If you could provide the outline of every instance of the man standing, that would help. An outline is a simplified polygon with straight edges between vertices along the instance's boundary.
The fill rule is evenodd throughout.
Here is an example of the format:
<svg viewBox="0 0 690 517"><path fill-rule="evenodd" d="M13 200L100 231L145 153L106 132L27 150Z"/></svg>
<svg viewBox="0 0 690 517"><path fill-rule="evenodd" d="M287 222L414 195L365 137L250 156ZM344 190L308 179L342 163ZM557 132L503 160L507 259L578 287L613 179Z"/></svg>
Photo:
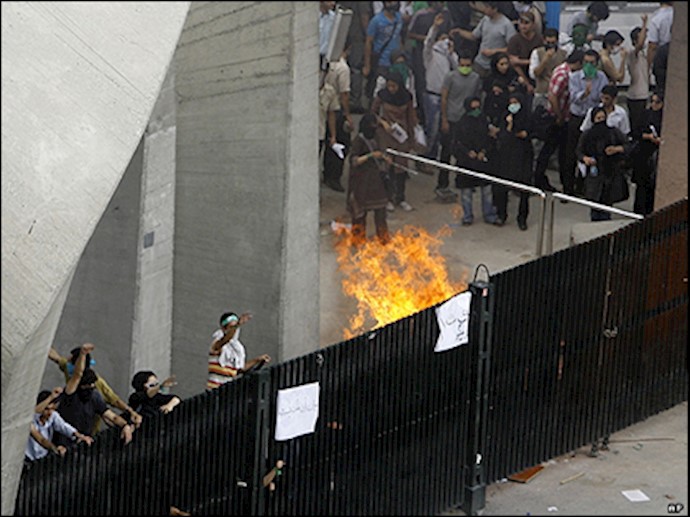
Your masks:
<svg viewBox="0 0 690 517"><path fill-rule="evenodd" d="M547 28L544 32L543 39L544 43L543 46L536 48L530 53L529 68L529 76L535 83L533 109L538 105L547 106L548 102L547 99L550 82L554 69L565 62L567 54L563 49L558 47L558 31L553 28Z"/></svg>
<svg viewBox="0 0 690 517"><path fill-rule="evenodd" d="M588 110L596 106L599 102L602 90L608 83L608 79L605 73L597 69L599 58L598 52L589 49L584 55L582 70L571 73L569 81L570 109L570 119L568 123L568 133L565 158L565 169L562 177L568 183L564 183L564 193L571 195L575 193L582 194L583 185L581 176L575 176L576 156L576 149L581 132L580 127Z"/></svg>
<svg viewBox="0 0 690 517"><path fill-rule="evenodd" d="M350 144L350 133L354 126L350 110L350 91L351 77L350 68L346 60L350 49L350 43L347 41L340 59L329 64L329 70L326 76L326 83L334 88L338 96L340 109L335 110L336 142L344 146L340 151L340 155L329 146L324 149L324 176L326 185L335 190L340 192L344 191L341 182L344 163L344 157L349 152ZM326 140L331 141L330 129L327 125Z"/></svg>
<svg viewBox="0 0 690 517"><path fill-rule="evenodd" d="M555 121L549 132L548 136L537 158L535 170L535 185L539 188L550 191L556 190L549 182L545 174L549 160L554 151L558 150L558 159L560 180L566 193L573 191L573 173L568 174L566 167L566 150L568 135L568 122L570 117L569 98L569 79L571 74L581 69L584 54L581 50L576 50L568 56L565 62L554 69L550 79L547 97L548 101L547 111L555 117Z"/></svg>
<svg viewBox="0 0 690 517"><path fill-rule="evenodd" d="M673 22L673 2L661 2L659 8L653 13L649 23L648 38L648 63L651 68L657 49L665 44L670 43L671 39L671 30Z"/></svg>
<svg viewBox="0 0 690 517"><path fill-rule="evenodd" d="M392 52L401 48L402 43L401 36L403 25L402 15L399 11L399 2L393 1L385 1L383 10L372 18L367 29L367 37L365 41L364 56L364 65L361 74L368 79L367 86L367 97L371 100L378 76L385 76L388 69L391 65L391 56Z"/></svg>
<svg viewBox="0 0 690 517"><path fill-rule="evenodd" d="M464 50L459 57L459 67L447 74L443 82L441 93L441 153L440 160L445 163L450 163L450 158L454 151L454 146L459 130L459 122L465 110L464 102L467 98L480 96L481 88L481 80L479 76L472 68L472 56ZM442 200L454 195L449 189L449 175L447 170L440 168L437 185L435 192Z"/></svg>
<svg viewBox="0 0 690 517"><path fill-rule="evenodd" d="M511 21L499 11L499 2L484 2L485 8L485 15L475 29L471 32L464 29L458 29L459 34L464 38L473 41L480 40L479 52L473 65L473 69L477 72L482 79L489 75L491 71L491 57L498 52L507 52L508 41L517 33Z"/></svg>
<svg viewBox="0 0 690 517"><path fill-rule="evenodd" d="M608 4L604 1L595 1L590 4L585 11L581 11L572 16L567 25L566 30L566 34L572 34L573 28L577 25L584 25L587 29L586 41L590 43L594 40L601 40L604 36L598 33L598 23L607 19L610 15Z"/></svg>
<svg viewBox="0 0 690 517"><path fill-rule="evenodd" d="M630 121L626 110L621 106L615 103L618 91L615 85L608 85L603 88L600 97L601 102L600 106L604 108L607 116L606 121L607 126L619 129L623 135L628 136L631 131ZM592 127L591 114L593 108L589 108L580 127L581 132L586 131Z"/></svg>
<svg viewBox="0 0 690 517"><path fill-rule="evenodd" d="M642 23L642 27L635 27L630 34L631 40L633 44L633 49L627 54L627 65L630 76L630 84L627 91L626 100L632 129L635 129L640 125L650 91L650 82L647 55L644 49L647 35L647 14L641 15Z"/></svg>
<svg viewBox="0 0 690 517"><path fill-rule="evenodd" d="M337 93L334 87L326 82L326 71L320 70L320 77L319 102L319 153L324 152L324 162L328 161L326 157L330 151L334 153L333 146L337 143L336 138L337 133L336 124L336 112L340 110L340 106ZM330 188L339 192L345 191L338 181L337 185L328 175L334 172L331 170L327 170L324 166L324 183ZM328 127L328 134L326 130Z"/></svg>
<svg viewBox="0 0 690 517"><path fill-rule="evenodd" d="M530 56L533 50L543 45L542 35L535 32L535 19L534 14L530 11L526 11L519 15L519 32L512 36L508 42L507 51L511 64L518 75L522 79L528 95L534 94L534 83L528 75L528 69L530 62Z"/></svg>
<svg viewBox="0 0 690 517"><path fill-rule="evenodd" d="M425 124L428 151L425 157L436 160L438 156L441 102L441 92L445 77L458 66L458 57L454 50L453 41L447 32L443 32L445 18L444 14L438 13L425 39L423 54L426 77L426 89L423 93Z"/></svg>

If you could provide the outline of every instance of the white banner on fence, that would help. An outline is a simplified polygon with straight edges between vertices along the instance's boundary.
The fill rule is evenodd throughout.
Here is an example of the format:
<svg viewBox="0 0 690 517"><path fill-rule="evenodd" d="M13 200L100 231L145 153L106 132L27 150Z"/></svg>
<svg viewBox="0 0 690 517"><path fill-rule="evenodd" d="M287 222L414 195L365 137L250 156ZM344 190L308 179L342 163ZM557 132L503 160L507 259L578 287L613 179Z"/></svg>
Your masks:
<svg viewBox="0 0 690 517"><path fill-rule="evenodd" d="M470 316L471 292L467 291L455 296L436 309L436 314L440 332L434 351L441 352L451 349L469 342L469 324Z"/></svg>
<svg viewBox="0 0 690 517"><path fill-rule="evenodd" d="M275 441L288 440L306 434L314 432L319 412L319 400L320 388L319 383L317 382L277 391L277 409L275 433Z"/></svg>

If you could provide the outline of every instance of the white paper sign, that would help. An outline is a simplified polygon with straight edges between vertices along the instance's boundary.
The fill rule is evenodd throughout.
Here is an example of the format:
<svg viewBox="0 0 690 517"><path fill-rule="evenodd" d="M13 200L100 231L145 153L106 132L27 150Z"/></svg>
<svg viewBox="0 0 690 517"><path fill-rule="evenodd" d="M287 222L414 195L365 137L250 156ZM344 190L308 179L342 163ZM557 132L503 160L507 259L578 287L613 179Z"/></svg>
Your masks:
<svg viewBox="0 0 690 517"><path fill-rule="evenodd" d="M440 332L434 351L441 352L451 349L469 342L469 327L471 296L471 292L467 291L455 296L436 309L436 314Z"/></svg>
<svg viewBox="0 0 690 517"><path fill-rule="evenodd" d="M306 434L314 432L319 412L319 398L320 388L319 383L317 382L277 391L277 409L275 435L275 441L288 440Z"/></svg>

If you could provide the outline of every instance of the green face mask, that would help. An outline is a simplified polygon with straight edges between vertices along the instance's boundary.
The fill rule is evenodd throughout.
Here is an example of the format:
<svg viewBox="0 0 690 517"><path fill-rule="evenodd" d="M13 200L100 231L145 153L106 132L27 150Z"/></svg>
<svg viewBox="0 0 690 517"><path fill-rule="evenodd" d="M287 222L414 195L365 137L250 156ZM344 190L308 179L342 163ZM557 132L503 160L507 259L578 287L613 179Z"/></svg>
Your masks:
<svg viewBox="0 0 690 517"><path fill-rule="evenodd" d="M479 117L481 114L481 110L480 108L476 108L467 112L468 115L472 117Z"/></svg>
<svg viewBox="0 0 690 517"><path fill-rule="evenodd" d="M585 63L583 66L583 71L585 78L586 78L590 79L595 77L597 73L597 69L596 66L591 63Z"/></svg>
<svg viewBox="0 0 690 517"><path fill-rule="evenodd" d="M459 65L458 70L462 75L469 75L472 71L472 67L470 66L460 66Z"/></svg>

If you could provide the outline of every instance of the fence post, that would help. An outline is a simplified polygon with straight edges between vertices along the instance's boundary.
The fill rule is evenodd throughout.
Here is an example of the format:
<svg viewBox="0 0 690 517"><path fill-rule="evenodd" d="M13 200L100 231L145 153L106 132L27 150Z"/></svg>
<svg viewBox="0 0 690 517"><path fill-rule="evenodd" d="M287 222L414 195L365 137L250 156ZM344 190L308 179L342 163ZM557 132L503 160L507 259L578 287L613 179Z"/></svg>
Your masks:
<svg viewBox="0 0 690 517"><path fill-rule="evenodd" d="M493 309L493 284L476 280L469 285L472 296L470 319L470 344L472 351L472 365L470 393L470 404L468 422L467 446L464 464L467 469L464 484L461 508L468 515L476 515L485 505L486 473L483 453L485 446L488 405L489 375Z"/></svg>
<svg viewBox="0 0 690 517"><path fill-rule="evenodd" d="M256 377L254 439L251 504L251 515L263 515L267 512L265 506L266 490L263 485L264 471L266 467L271 416L270 411L271 405L270 368L263 368L253 375Z"/></svg>

